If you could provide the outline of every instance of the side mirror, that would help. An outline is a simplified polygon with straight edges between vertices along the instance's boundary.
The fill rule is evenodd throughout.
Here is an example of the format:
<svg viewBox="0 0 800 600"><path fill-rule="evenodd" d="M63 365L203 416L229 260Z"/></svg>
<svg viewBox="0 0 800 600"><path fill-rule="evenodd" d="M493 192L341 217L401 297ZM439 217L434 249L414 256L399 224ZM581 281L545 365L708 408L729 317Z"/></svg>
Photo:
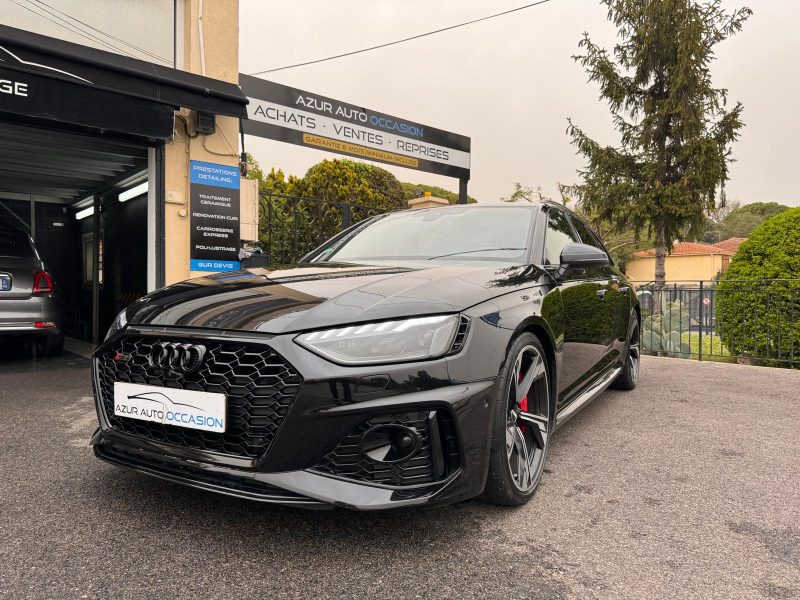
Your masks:
<svg viewBox="0 0 800 600"><path fill-rule="evenodd" d="M563 248L561 254L561 268L564 272L568 268L587 269L602 267L608 265L610 261L606 253L600 249L586 244L578 243L570 243Z"/></svg>

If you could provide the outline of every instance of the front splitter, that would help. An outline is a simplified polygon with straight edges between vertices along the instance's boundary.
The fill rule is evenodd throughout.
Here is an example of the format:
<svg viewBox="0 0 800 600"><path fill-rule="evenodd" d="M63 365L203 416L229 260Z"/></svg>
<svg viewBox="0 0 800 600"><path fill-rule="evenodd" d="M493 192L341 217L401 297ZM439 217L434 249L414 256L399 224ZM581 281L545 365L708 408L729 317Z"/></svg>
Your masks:
<svg viewBox="0 0 800 600"><path fill-rule="evenodd" d="M454 473L446 480L424 488L400 489L368 485L305 470L271 473L247 471L163 455L106 438L99 429L91 439L95 455L103 461L168 481L230 496L262 502L312 509L329 509L337 506L356 510L373 511L418 506L430 503L458 477L460 470Z"/></svg>

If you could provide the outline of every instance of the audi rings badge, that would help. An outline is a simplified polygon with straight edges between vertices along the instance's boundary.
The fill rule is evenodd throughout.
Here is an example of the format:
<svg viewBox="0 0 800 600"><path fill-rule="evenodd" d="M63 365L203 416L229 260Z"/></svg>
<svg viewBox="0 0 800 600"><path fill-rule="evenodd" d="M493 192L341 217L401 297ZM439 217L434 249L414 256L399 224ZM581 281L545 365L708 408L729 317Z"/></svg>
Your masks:
<svg viewBox="0 0 800 600"><path fill-rule="evenodd" d="M202 365L206 354L206 349L203 345L173 342L161 342L153 346L149 357L149 361L152 366L178 373L190 374L198 371Z"/></svg>

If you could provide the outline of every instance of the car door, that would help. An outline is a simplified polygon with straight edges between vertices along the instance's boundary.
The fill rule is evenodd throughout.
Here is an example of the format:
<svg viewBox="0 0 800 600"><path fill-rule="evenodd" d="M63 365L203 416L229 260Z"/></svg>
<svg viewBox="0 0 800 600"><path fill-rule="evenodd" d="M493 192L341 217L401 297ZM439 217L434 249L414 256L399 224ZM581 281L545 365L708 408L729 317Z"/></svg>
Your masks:
<svg viewBox="0 0 800 600"><path fill-rule="evenodd" d="M626 341L630 310L630 286L619 269L614 265L613 261L597 235L590 228L585 222L571 214L572 223L582 242L602 250L609 256L609 264L596 270L592 275L598 283L602 284L605 293L599 292L602 302L598 314L602 316L602 343L604 347L603 357L599 366L601 370L617 362L619 354L623 351Z"/></svg>
<svg viewBox="0 0 800 600"><path fill-rule="evenodd" d="M582 269L570 269L557 277L564 311L564 342L562 354L562 364L558 382L559 406L566 405L583 389L594 373L604 354L604 319L598 312L604 309L602 297L605 293L606 282L595 273ZM566 244L582 242L571 223L567 212L557 207L550 206L547 213L543 257L543 265L548 266L560 266L561 252Z"/></svg>

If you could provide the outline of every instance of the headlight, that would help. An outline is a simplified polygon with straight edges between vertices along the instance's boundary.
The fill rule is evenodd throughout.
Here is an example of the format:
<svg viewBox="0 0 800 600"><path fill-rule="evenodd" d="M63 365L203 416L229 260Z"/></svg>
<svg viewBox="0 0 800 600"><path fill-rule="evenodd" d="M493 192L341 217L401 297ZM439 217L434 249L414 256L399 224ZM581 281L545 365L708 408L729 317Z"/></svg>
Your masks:
<svg viewBox="0 0 800 600"><path fill-rule="evenodd" d="M125 328L127 324L127 308L121 311L117 316L111 325L105 337L106 342L113 334Z"/></svg>
<svg viewBox="0 0 800 600"><path fill-rule="evenodd" d="M320 355L334 362L351 365L371 364L410 361L437 357L446 353L451 346L458 326L458 315L445 315L357 325L302 334L295 338L299 344Z"/></svg>

